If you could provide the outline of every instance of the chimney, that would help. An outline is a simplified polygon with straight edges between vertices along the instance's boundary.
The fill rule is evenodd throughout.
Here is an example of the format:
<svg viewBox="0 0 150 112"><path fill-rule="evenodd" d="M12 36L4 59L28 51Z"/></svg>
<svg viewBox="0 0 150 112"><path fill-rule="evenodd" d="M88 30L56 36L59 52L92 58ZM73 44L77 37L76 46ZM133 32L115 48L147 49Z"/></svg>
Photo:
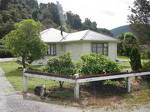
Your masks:
<svg viewBox="0 0 150 112"><path fill-rule="evenodd" d="M61 33L61 36L63 36L63 27L61 25L60 29Z"/></svg>

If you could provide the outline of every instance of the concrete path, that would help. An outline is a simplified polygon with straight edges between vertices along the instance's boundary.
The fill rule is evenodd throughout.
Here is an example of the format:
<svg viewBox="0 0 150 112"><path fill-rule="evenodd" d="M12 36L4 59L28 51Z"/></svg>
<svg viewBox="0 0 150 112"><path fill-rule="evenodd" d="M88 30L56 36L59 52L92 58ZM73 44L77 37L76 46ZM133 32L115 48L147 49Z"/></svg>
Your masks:
<svg viewBox="0 0 150 112"><path fill-rule="evenodd" d="M40 102L32 101L23 99L22 95L19 95L15 93L15 91L4 75L4 73L1 68L0 71L0 112L150 112L150 103L145 105L137 106L133 106L135 107L128 109L129 108L125 108L119 105L118 104L114 110L114 107L110 108L111 107L101 108L94 108L92 109L87 107L86 109L83 109L75 107L64 106L55 104L51 104Z"/></svg>
<svg viewBox="0 0 150 112"><path fill-rule="evenodd" d="M11 61L16 61L18 59L16 58L0 58L0 62L4 62Z"/></svg>

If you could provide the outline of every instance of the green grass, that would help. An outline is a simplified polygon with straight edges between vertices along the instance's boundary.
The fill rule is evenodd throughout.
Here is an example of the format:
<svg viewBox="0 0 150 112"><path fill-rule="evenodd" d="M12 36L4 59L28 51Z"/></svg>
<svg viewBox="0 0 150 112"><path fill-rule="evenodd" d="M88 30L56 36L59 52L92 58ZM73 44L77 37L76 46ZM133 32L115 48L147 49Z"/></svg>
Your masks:
<svg viewBox="0 0 150 112"><path fill-rule="evenodd" d="M124 59L129 60L129 58L125 56L118 56L119 59Z"/></svg>
<svg viewBox="0 0 150 112"><path fill-rule="evenodd" d="M5 74L10 83L12 84L15 89L15 90L20 91L24 90L23 89L22 76L23 75L21 70L18 69L18 67L22 67L20 65L15 62L2 62L1 64L0 62L0 66L5 72ZM34 87L38 85L45 84L46 86L46 87L50 88L55 87L59 87L59 83L54 81L40 79L34 78L30 78L29 81L29 91L32 92L33 92ZM37 68L36 66L35 68Z"/></svg>
<svg viewBox="0 0 150 112"><path fill-rule="evenodd" d="M124 56L118 56L118 59L123 62L119 63L120 67L121 65L122 71L128 71L126 70L131 71L131 69L130 62L128 61L130 61L128 57ZM146 59L141 59L141 62L142 64L146 62L150 61L150 60Z"/></svg>
<svg viewBox="0 0 150 112"><path fill-rule="evenodd" d="M5 74L7 78L13 86L17 91L21 91L23 90L22 75L23 75L21 70L18 69L18 67L22 67L20 65L15 62L2 62L4 63L0 63L0 67L5 71ZM136 101L136 103L149 102L150 100L150 89L143 89L145 90L141 90L137 95L136 91L134 94L125 94L123 95L125 102L127 102L129 104L134 104ZM40 79L34 78L30 78L29 83L29 92L33 92L34 87L41 84L45 84L47 88L59 88L59 83L54 81ZM73 99L73 90L69 91L67 90L69 89L64 89L64 91L62 91L58 89L58 93L57 91L52 97L57 98L59 102L61 98L62 99L69 100L69 102L72 97ZM34 66L34 68L39 69L44 68L41 66ZM65 83L64 87L69 87L73 85L70 85L66 83Z"/></svg>
<svg viewBox="0 0 150 112"><path fill-rule="evenodd" d="M124 98L127 103L127 104L132 105L140 104L148 102L150 102L150 89L148 88L146 89L141 90L139 91L131 93L133 94L128 94L124 96Z"/></svg>

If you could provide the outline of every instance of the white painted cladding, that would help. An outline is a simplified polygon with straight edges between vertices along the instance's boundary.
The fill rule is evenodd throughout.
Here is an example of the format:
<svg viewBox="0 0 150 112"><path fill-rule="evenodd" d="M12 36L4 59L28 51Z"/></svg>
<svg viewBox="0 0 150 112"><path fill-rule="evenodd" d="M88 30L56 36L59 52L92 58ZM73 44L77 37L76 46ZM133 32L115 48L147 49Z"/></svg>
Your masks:
<svg viewBox="0 0 150 112"><path fill-rule="evenodd" d="M108 46L108 56L111 60L115 61L117 58L117 43L109 43Z"/></svg>
<svg viewBox="0 0 150 112"><path fill-rule="evenodd" d="M69 52L71 55L72 60L76 61L79 60L82 55L91 53L92 52L91 49L91 44L93 43L89 42L78 42L80 41L76 42L62 43L57 43L57 49L56 47L57 56L59 56ZM117 57L117 43L115 43L109 42L108 45L108 56L111 60L115 61Z"/></svg>

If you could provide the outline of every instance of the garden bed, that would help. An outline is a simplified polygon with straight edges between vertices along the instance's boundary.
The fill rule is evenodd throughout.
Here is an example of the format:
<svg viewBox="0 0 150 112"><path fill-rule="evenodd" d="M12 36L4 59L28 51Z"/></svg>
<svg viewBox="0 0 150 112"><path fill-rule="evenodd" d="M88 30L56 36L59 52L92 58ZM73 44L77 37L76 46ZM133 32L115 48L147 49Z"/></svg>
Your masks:
<svg viewBox="0 0 150 112"><path fill-rule="evenodd" d="M136 72L123 72L111 73L107 73L92 75L79 75L79 77L75 77L74 75L63 75L51 73L44 72L32 70L29 70L25 71L25 73L29 73L38 75L49 76L57 77L69 79L83 79L88 78L101 77L108 76L119 75L126 74L137 73L146 72L150 72L150 70L143 70Z"/></svg>

